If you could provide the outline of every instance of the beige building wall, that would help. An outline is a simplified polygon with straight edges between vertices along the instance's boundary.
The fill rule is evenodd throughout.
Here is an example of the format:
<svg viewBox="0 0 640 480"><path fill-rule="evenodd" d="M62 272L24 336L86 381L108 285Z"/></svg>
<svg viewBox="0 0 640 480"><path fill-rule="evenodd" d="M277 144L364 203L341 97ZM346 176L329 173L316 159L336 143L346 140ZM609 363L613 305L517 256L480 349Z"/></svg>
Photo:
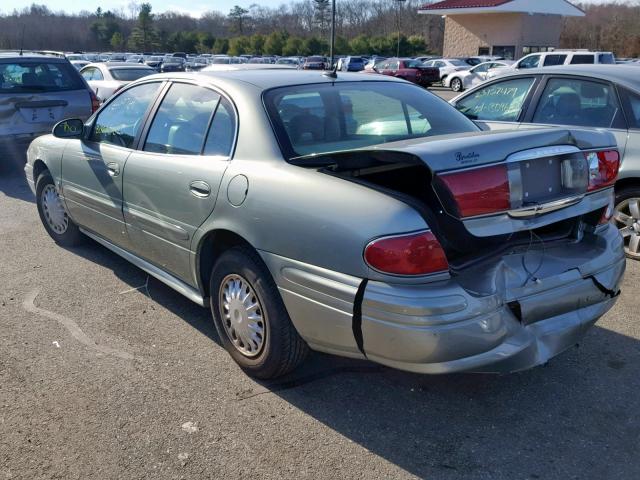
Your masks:
<svg viewBox="0 0 640 480"><path fill-rule="evenodd" d="M501 13L497 14L455 15L446 17L445 22L444 48L443 55L447 57L468 56L477 55L480 47L506 46L516 46L516 58L522 57L522 47L527 46L535 46L558 47L562 25L562 17L554 15L532 15L516 13Z"/></svg>

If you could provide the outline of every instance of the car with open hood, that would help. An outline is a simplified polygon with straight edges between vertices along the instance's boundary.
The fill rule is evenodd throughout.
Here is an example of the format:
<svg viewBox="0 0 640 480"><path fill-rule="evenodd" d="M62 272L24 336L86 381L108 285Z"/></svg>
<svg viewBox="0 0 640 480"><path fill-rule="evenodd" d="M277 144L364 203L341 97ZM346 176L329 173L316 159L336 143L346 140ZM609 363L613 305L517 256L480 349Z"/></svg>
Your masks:
<svg viewBox="0 0 640 480"><path fill-rule="evenodd" d="M387 76L278 70L246 70L152 75L126 86L86 122L70 118L30 145L25 171L44 227L54 240L68 249L90 237L200 305L209 307L223 346L244 371L259 378L273 378L290 372L303 360L309 349L372 361L404 370L426 373L519 371L541 364L580 341L586 330L615 304L625 266L621 235L609 222L619 158L614 136L609 132L572 128L484 132L449 104L419 86Z"/></svg>

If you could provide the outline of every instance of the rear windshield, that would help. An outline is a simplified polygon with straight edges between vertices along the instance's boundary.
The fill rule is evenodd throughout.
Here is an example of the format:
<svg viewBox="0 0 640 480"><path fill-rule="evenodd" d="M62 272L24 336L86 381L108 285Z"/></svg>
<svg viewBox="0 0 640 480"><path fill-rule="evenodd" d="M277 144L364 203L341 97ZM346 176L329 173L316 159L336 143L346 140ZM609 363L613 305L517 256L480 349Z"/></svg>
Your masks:
<svg viewBox="0 0 640 480"><path fill-rule="evenodd" d="M414 85L385 82L341 82L334 84L317 84L276 88L265 93L264 101L284 155L289 159L301 156L367 147L394 141L440 135L479 131L474 124L448 104L434 95Z"/></svg>
<svg viewBox="0 0 640 480"><path fill-rule="evenodd" d="M45 61L39 62L0 63L0 93L32 93L76 90L85 89L84 83L74 67L68 62L53 63Z"/></svg>
<svg viewBox="0 0 640 480"><path fill-rule="evenodd" d="M310 56L312 57L308 57L307 60L309 62L324 62L324 58L323 57L315 56Z"/></svg>
<svg viewBox="0 0 640 480"><path fill-rule="evenodd" d="M134 81L138 79L149 75L155 73L154 70L147 68L143 69L133 68L113 68L109 70L114 78L115 79L121 81Z"/></svg>

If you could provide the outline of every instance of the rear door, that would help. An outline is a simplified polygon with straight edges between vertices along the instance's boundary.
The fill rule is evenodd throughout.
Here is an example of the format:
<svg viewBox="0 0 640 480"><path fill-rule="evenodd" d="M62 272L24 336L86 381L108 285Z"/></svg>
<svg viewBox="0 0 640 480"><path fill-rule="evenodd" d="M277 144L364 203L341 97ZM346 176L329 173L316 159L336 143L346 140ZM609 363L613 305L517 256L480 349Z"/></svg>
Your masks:
<svg viewBox="0 0 640 480"><path fill-rule="evenodd" d="M76 70L68 61L43 57L33 58L0 60L0 119L0 136L9 135L37 135L51 132L53 125L62 119L73 117L85 120L92 114L89 91Z"/></svg>
<svg viewBox="0 0 640 480"><path fill-rule="evenodd" d="M536 89L538 82L538 76L524 76L510 77L495 81L471 91L457 100L454 105L459 111L472 120L483 130L498 130L518 128L529 103Z"/></svg>
<svg viewBox="0 0 640 480"><path fill-rule="evenodd" d="M76 223L126 248L128 243L123 221L122 206L122 175L125 164L135 145L146 115L154 101L161 86L162 82L150 82L136 86L123 92L102 108L92 124L91 130L85 139L70 140L63 155L62 166L62 190L68 212Z"/></svg>
<svg viewBox="0 0 640 480"><path fill-rule="evenodd" d="M129 157L124 172L124 216L133 251L138 255L188 282L192 282L190 267L191 240L196 230L209 216L214 208L220 184L230 158L236 130L236 115L230 101L214 90L193 84L176 82L171 85L159 106L147 130L142 148Z"/></svg>
<svg viewBox="0 0 640 480"><path fill-rule="evenodd" d="M621 157L623 159L628 140L628 128L624 113L614 85L609 82L589 78L565 75L553 75L545 78L540 88L541 93L531 105L523 120L522 128L536 128L542 126L572 126L607 129L613 133L616 139Z"/></svg>

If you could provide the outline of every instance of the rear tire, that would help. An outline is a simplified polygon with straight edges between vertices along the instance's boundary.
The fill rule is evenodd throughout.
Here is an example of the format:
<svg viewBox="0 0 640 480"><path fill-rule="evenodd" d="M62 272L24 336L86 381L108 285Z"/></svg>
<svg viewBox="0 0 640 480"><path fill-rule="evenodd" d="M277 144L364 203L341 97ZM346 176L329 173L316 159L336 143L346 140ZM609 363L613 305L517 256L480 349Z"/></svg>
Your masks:
<svg viewBox="0 0 640 480"><path fill-rule="evenodd" d="M613 219L614 223L619 229L623 237L625 253L628 258L636 260L640 260L640 189L633 187L626 187L616 191L615 198L615 206Z"/></svg>
<svg viewBox="0 0 640 480"><path fill-rule="evenodd" d="M455 77L456 78L451 79L450 84L451 90L454 92L459 92L463 91L463 86L462 82L459 78Z"/></svg>
<svg viewBox="0 0 640 480"><path fill-rule="evenodd" d="M67 247L71 247L83 244L86 238L80 231L79 228L71 219L67 213L62 200L59 195L53 179L49 171L45 170L39 176L36 182L36 199L38 212L41 220L47 232L57 244Z"/></svg>
<svg viewBox="0 0 640 480"><path fill-rule="evenodd" d="M308 353L308 346L295 330L275 284L267 268L258 254L249 247L237 246L223 253L213 266L210 283L210 304L215 327L225 348L238 365L249 375L261 379L273 379L291 372L304 360Z"/></svg>

